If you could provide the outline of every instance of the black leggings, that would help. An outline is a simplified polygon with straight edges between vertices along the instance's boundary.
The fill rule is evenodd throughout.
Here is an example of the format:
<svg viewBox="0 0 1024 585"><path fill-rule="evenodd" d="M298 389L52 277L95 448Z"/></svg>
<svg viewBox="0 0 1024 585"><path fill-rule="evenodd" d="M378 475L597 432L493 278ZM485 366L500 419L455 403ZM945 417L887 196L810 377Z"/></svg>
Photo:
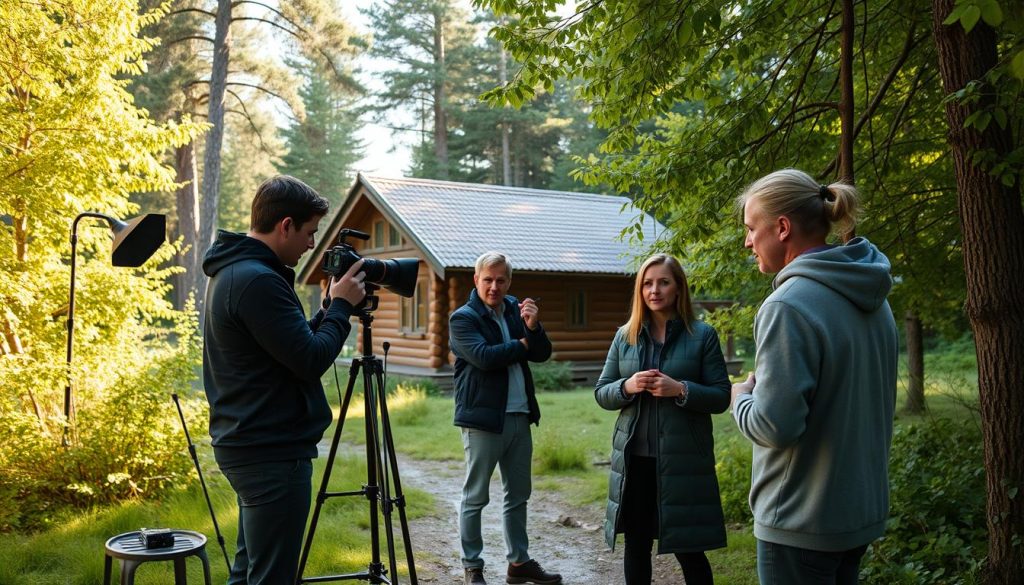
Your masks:
<svg viewBox="0 0 1024 585"><path fill-rule="evenodd" d="M652 577L652 555L653 539L638 539L632 538L627 534L625 539L624 566L625 581L626 585L650 585ZM713 577L710 564L704 552L694 552L690 553L674 553L682 569L686 585L713 585Z"/></svg>
<svg viewBox="0 0 1024 585"><path fill-rule="evenodd" d="M652 547L659 531L658 527L656 460L650 457L630 456L629 469L622 505L621 528L625 536L624 569L626 585L650 585L652 576ZM703 551L685 553L676 553L675 556L681 567L687 585L713 585L712 569Z"/></svg>

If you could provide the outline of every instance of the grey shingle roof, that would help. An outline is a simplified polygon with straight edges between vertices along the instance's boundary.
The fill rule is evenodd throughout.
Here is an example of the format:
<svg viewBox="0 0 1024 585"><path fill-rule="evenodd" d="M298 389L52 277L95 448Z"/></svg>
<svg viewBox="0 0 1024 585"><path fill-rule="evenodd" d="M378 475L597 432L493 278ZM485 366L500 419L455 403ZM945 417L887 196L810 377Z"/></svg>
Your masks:
<svg viewBox="0 0 1024 585"><path fill-rule="evenodd" d="M508 255L515 270L573 273L629 274L633 257L644 252L619 239L622 229L643 217L645 242L663 234L665 228L653 218L639 211L624 197L407 178L390 178L360 175L360 179L385 210L441 268L472 268L477 257L485 251L496 250Z"/></svg>

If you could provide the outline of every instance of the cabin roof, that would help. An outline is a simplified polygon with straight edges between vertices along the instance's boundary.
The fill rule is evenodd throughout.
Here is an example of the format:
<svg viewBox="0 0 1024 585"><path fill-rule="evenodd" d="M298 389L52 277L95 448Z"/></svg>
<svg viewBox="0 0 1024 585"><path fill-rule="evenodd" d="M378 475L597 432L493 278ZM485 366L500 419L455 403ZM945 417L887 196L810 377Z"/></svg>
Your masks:
<svg viewBox="0 0 1024 585"><path fill-rule="evenodd" d="M632 224L642 224L645 237L650 240L661 237L666 228L649 215L634 207L627 197L410 178L392 178L359 174L346 199L332 217L327 233L333 237L363 191L388 220L398 226L426 256L436 273L444 274L445 269L473 269L476 258L485 251L494 250L507 254L515 271L625 275L633 272L633 259L648 247L619 238L622 231ZM299 273L305 276L313 258L318 261L325 247L334 243L321 241Z"/></svg>

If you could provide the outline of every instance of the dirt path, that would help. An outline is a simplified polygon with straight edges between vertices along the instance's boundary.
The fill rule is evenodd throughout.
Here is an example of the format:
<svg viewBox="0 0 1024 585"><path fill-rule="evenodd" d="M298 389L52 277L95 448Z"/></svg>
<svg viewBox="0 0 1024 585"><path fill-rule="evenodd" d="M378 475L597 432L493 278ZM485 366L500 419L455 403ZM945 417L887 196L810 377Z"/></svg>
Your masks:
<svg viewBox="0 0 1024 585"><path fill-rule="evenodd" d="M621 543L614 552L606 550L602 527L604 505L581 508L568 505L559 493L535 489L529 503L528 527L531 555L547 569L561 573L566 584L615 585L623 583ZM464 469L463 462L422 461L404 457L398 462L403 489L414 487L433 494L436 500L436 510L434 514L409 522L419 582L445 584L462 583L463 578L458 533L458 512ZM502 488L499 477L495 472L490 488L491 502L484 510L482 519L484 544L485 576L491 584L503 584L506 565L501 519ZM654 583L683 583L681 572L671 555L656 557L654 569Z"/></svg>

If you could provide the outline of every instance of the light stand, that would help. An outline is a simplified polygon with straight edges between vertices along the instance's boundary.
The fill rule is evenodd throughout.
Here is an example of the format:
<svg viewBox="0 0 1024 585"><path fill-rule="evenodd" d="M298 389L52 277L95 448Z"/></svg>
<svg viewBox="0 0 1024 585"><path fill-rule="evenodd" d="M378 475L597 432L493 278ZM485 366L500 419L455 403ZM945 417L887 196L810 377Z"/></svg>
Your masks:
<svg viewBox="0 0 1024 585"><path fill-rule="evenodd" d="M297 585L345 580L363 580L376 584L380 583L393 584L398 583L395 543L391 518L393 508L397 506L411 585L418 585L397 460L386 402L386 394L381 360L372 354L372 311L376 309L379 298L373 294L378 288L374 283L366 283L365 308L357 309L362 329L362 356L353 360L337 424L326 463L324 474L302 552L296 580ZM329 497L362 496L369 500L369 520L371 547L371 560L366 572L303 578L303 575L323 504ZM345 492L327 492L328 485L355 383L361 372L363 381L365 416L365 436L367 471L367 482L360 490ZM391 576L381 561L379 537L378 505L383 515ZM391 490L393 476L394 498Z"/></svg>
<svg viewBox="0 0 1024 585"><path fill-rule="evenodd" d="M113 235L111 262L116 267L139 267L162 245L166 237L166 217L161 214L147 214L124 222L109 215L93 212L82 212L74 219L71 232L71 270L67 325L66 366L66 382L64 400L64 428L62 442L63 446L68 446L68 435L72 413L72 370L75 288L77 238L77 229L80 220L87 217L105 219Z"/></svg>

